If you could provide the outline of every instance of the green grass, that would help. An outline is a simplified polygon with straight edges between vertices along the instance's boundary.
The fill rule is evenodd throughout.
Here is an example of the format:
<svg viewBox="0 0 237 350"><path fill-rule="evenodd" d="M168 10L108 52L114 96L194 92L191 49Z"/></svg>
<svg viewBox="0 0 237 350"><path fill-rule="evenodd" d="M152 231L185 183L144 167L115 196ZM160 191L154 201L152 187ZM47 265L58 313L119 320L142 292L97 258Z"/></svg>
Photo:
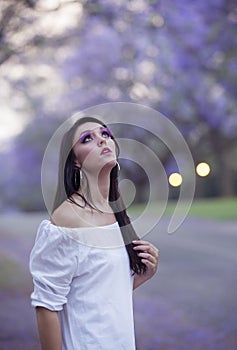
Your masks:
<svg viewBox="0 0 237 350"><path fill-rule="evenodd" d="M26 276L25 275L21 270L17 263L17 262L10 258L2 256L0 256L0 289L5 290L18 290L25 287L27 280Z"/></svg>
<svg viewBox="0 0 237 350"><path fill-rule="evenodd" d="M15 281L17 278L19 271L18 272L18 267L15 261L11 260L10 258L0 257L0 267L1 265L0 274L0 285L1 289L4 288L8 288L15 287Z"/></svg>
<svg viewBox="0 0 237 350"><path fill-rule="evenodd" d="M187 216L195 217L215 219L222 220L237 220L237 197L233 197L229 198L218 198L198 199L194 200L190 209ZM129 214L133 215L137 215L143 211L145 207L144 205L133 205L129 210ZM167 203L167 207L164 214L167 215L171 215L174 211L177 201L171 200ZM150 207L150 212L153 213L162 210L162 206L158 203L152 203ZM180 210L182 213L182 204Z"/></svg>

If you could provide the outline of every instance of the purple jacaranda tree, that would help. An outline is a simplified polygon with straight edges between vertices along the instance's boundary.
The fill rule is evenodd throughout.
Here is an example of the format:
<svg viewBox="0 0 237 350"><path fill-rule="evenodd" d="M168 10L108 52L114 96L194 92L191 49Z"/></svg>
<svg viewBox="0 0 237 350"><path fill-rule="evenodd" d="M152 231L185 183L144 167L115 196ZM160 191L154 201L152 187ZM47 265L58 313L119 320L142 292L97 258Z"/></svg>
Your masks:
<svg viewBox="0 0 237 350"><path fill-rule="evenodd" d="M231 73L236 61L236 37L235 33L236 21L234 2L217 1L192 3L184 1L174 1L153 2L149 4L134 2L132 6L125 2L119 2L111 8L105 1L89 2L84 6L90 15L85 16L82 29L79 31L77 44L64 62L63 69L65 79L69 82L68 94L64 95L76 109L100 102L115 101L130 101L147 104L163 112L180 128L192 150L195 162L205 160L212 163L214 172L219 178L217 182L220 195L232 195L235 191L234 177L236 172L234 167L232 153L236 146L237 125L235 92L237 83L236 70Z"/></svg>
<svg viewBox="0 0 237 350"><path fill-rule="evenodd" d="M235 194L234 181L236 170L232 155L236 152L237 127L236 108L237 75L236 64L236 6L234 1L217 0L193 2L187 0L173 1L169 0L157 1L121 1L89 0L84 2L78 1L63 1L49 11L42 7L42 1L18 2L18 6L27 6L26 16L21 7L15 7L19 13L18 21L26 21L22 27L12 20L6 21L7 5L3 12L2 22L7 23L1 33L8 48L18 43L14 36L17 29L22 33L21 40L29 38L28 43L11 50L5 50L10 54L3 59L4 77L13 88L13 98L19 94L25 95L26 104L25 113L33 119L33 125L36 130L39 116L45 115L47 120L52 118L66 119L74 112L99 103L118 101L134 102L150 106L162 112L176 124L183 134L192 151L195 162L205 160L211 162L213 173L219 176L217 183L220 195L231 195ZM46 30L41 21L50 11L56 16L52 17L52 29L57 23L57 11L66 9L66 3L74 4L78 10L78 23L72 27L68 24L61 33ZM15 61L24 71L19 77L11 76L11 63ZM38 156L23 152L25 167L39 160ZM164 163L170 164L170 158L165 151L161 156ZM13 12L14 1L7 2ZM29 11L32 13L31 20L27 22ZM36 142L43 142L43 138L39 136ZM18 139L25 138L27 133L23 133ZM38 133L44 132L43 127ZM31 183L26 178L25 183Z"/></svg>
<svg viewBox="0 0 237 350"><path fill-rule="evenodd" d="M63 20L68 13L68 10L73 10L76 14L80 12L82 1L78 0L60 0L52 2L47 2L40 0L2 0L0 6L1 6L0 17L0 64L3 64L12 59L17 61L20 56L25 56L29 54L35 55L37 57L39 52L50 46L55 47L65 42L65 40L70 40L70 32L62 30L64 29L63 23L58 27L58 20ZM72 29L70 20L66 27L68 29Z"/></svg>
<svg viewBox="0 0 237 350"><path fill-rule="evenodd" d="M34 211L45 210L45 207L41 191L41 167L45 149L51 137L57 128L61 123L59 118L45 118L43 115L42 117L35 119L27 125L23 133L16 137L7 153L0 154L1 164L7 164L0 177L0 188L2 192L2 197L4 200L0 203L2 211L12 208L17 208L24 211ZM52 170L57 166L58 156L57 152L55 150L55 157L52 153ZM51 168L47 169L51 177L57 182L57 173L53 174L50 174Z"/></svg>
<svg viewBox="0 0 237 350"><path fill-rule="evenodd" d="M170 66L170 80L163 91L165 97L162 101L162 110L173 118L183 131L187 138L196 162L206 159L215 164L216 169L215 173L218 177L217 184L220 189L219 194L232 196L235 191L235 183L236 171L233 159L233 153L236 148L237 124L237 107L235 98L237 83L237 75L236 70L232 70L232 78L230 74L237 54L236 46L237 42L235 33L236 27L236 7L233 2L221 1L199 2L187 7L187 1L182 1L178 4L170 2L169 7L167 2L163 9L166 26L161 30L167 33L173 65Z"/></svg>

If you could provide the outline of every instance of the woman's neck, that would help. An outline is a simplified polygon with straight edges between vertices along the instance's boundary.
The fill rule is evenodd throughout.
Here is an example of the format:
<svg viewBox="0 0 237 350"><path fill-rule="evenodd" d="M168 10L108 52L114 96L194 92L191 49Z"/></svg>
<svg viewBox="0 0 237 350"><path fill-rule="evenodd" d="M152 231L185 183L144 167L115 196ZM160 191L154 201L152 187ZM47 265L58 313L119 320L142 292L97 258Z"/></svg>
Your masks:
<svg viewBox="0 0 237 350"><path fill-rule="evenodd" d="M91 174L86 174L86 178L82 179L82 185L81 190L83 194L90 203L97 208L102 211L106 209L110 208L109 204L109 200L110 178L110 173L111 169L107 170L108 169L104 169L100 171L100 173L95 175L95 173Z"/></svg>

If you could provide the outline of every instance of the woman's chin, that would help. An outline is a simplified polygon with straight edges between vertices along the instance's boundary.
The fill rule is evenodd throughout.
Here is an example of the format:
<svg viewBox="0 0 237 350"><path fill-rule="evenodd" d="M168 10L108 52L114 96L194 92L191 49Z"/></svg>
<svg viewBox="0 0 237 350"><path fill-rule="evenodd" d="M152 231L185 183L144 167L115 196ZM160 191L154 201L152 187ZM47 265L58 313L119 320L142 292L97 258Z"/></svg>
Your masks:
<svg viewBox="0 0 237 350"><path fill-rule="evenodd" d="M116 160L112 159L112 160L105 162L103 166L102 164L101 171L107 170L109 171L116 166L117 162Z"/></svg>

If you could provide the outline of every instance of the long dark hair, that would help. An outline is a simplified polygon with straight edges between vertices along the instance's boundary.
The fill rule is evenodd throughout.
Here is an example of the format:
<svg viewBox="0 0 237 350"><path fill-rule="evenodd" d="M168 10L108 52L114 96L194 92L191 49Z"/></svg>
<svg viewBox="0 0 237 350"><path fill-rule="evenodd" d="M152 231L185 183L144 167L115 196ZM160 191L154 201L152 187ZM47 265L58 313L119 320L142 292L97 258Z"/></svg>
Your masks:
<svg viewBox="0 0 237 350"><path fill-rule="evenodd" d="M106 127L108 127L98 119L93 117L84 117L77 120L69 130L64 135L61 143L59 163L58 181L56 194L52 212L62 204L66 200L68 200L76 205L80 206L71 195L76 194L82 198L84 202L84 207L87 205L92 208L97 210L83 195L78 192L80 185L80 169L75 164L76 158L72 147L73 147L72 141L77 128L81 125L88 122L94 122ZM145 273L146 269L146 265L141 262L141 258L137 254L139 253L133 249L134 245L131 240L138 240L139 238L136 233L127 214L126 209L119 191L118 184L118 171L119 173L118 164L112 168L110 175L109 203L113 211L120 228L126 248L129 257L130 267L134 273L139 274ZM111 137L115 143L116 149L116 155L118 158L119 152L119 147L113 135Z"/></svg>

